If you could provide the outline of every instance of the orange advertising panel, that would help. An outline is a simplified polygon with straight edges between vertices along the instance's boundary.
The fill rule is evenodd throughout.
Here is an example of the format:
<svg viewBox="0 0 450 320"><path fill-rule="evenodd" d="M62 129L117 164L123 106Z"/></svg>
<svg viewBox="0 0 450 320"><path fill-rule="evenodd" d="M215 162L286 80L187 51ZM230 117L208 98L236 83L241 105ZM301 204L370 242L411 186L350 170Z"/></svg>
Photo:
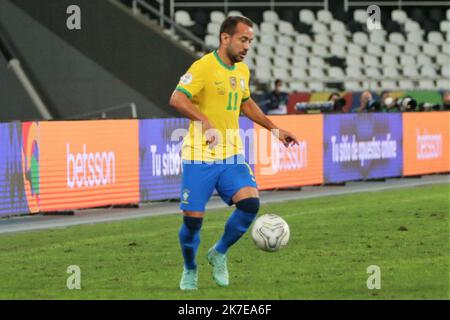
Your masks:
<svg viewBox="0 0 450 320"><path fill-rule="evenodd" d="M450 135L450 112L435 112L431 113L403 113L404 160L404 175L416 175L429 173L450 172L450 151L449 147Z"/></svg>
<svg viewBox="0 0 450 320"><path fill-rule="evenodd" d="M138 152L139 148L138 129L138 121L132 120L108 120L106 121L86 121L40 122L39 126L40 146L40 188L39 205L40 211L52 211L91 207L115 204L134 203L139 202L139 165Z"/></svg>
<svg viewBox="0 0 450 320"><path fill-rule="evenodd" d="M267 130L255 124L255 138L256 143L255 154L255 163L254 170L259 189L266 189L319 184L323 183L323 115L293 115L291 116L270 116L269 118L279 127L292 133L297 137L299 144L292 147L287 148Z"/></svg>

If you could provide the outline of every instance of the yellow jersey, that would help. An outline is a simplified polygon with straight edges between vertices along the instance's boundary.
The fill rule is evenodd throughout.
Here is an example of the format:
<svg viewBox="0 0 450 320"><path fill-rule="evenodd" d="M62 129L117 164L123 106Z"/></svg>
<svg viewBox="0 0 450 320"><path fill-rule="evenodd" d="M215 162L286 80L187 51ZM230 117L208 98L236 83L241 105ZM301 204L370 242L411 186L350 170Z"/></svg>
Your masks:
<svg viewBox="0 0 450 320"><path fill-rule="evenodd" d="M250 74L248 67L243 63L237 63L232 66L225 65L215 50L194 62L188 70L180 79L177 90L187 95L195 106L206 116L214 128L218 129L219 137L218 143L214 148L210 149L203 134L201 124L191 121L189 128L189 132L184 138L182 150L182 159L187 160L212 161L225 159L236 154L242 153L242 143L239 134L239 119L241 103L250 98L249 82Z"/></svg>

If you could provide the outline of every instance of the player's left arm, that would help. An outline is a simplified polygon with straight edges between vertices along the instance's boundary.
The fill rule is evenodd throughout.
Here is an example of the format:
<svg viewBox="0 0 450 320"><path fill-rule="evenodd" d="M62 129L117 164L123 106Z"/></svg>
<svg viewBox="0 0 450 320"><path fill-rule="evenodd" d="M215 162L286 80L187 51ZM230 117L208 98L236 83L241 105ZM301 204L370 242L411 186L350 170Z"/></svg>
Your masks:
<svg viewBox="0 0 450 320"><path fill-rule="evenodd" d="M241 111L251 120L270 131L286 146L298 144L297 138L291 133L278 127L264 114L260 108L252 98L249 98L241 104Z"/></svg>

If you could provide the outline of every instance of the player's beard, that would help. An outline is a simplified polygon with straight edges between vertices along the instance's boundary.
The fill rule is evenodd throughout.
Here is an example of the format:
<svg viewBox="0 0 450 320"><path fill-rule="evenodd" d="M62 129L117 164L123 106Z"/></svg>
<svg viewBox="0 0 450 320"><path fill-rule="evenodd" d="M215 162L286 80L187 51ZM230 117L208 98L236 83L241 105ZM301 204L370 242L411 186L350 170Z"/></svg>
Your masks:
<svg viewBox="0 0 450 320"><path fill-rule="evenodd" d="M237 63L243 61L240 56L239 53L234 53L231 48L232 47L228 47L226 51L229 58L232 63Z"/></svg>

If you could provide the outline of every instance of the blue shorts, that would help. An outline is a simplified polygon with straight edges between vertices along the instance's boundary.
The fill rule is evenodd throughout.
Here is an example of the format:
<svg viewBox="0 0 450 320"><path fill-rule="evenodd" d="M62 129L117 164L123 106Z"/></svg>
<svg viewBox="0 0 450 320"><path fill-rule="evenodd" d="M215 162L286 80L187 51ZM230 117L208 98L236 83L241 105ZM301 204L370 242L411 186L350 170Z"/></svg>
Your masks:
<svg viewBox="0 0 450 320"><path fill-rule="evenodd" d="M246 162L242 155L236 155L216 163L210 163L189 161L183 160L183 168L180 201L180 209L187 211L197 211L204 212L206 206L215 188L223 201L229 205L233 205L232 198L242 187L252 187L257 188L255 178L251 168Z"/></svg>

